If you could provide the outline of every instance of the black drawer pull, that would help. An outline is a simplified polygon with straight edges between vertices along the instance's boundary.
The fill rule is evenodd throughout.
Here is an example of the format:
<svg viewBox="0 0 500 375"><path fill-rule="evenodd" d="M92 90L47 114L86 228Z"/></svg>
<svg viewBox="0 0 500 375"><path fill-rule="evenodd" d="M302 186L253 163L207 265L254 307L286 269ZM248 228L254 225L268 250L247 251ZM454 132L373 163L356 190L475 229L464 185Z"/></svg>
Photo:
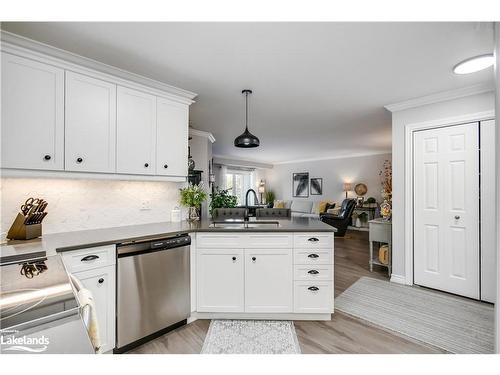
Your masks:
<svg viewBox="0 0 500 375"><path fill-rule="evenodd" d="M256 257L252 257L252 261L255 262L256 262Z"/></svg>
<svg viewBox="0 0 500 375"><path fill-rule="evenodd" d="M91 261L97 259L99 259L99 256L95 255L88 255L81 259L82 262Z"/></svg>
<svg viewBox="0 0 500 375"><path fill-rule="evenodd" d="M76 160L76 162L80 164L81 163L83 162L83 159L80 157L79 156Z"/></svg>
<svg viewBox="0 0 500 375"><path fill-rule="evenodd" d="M166 165L165 163L164 168L167 169L168 167L167 163Z"/></svg>
<svg viewBox="0 0 500 375"><path fill-rule="evenodd" d="M144 167L148 168L146 167L149 167L149 163L146 163L145 162Z"/></svg>
<svg viewBox="0 0 500 375"><path fill-rule="evenodd" d="M308 241L313 242L318 242L319 240L319 239L315 237L312 237L308 239Z"/></svg>
<svg viewBox="0 0 500 375"><path fill-rule="evenodd" d="M315 275L319 274L319 271L315 270L311 270L307 272L309 273L307 274Z"/></svg>
<svg viewBox="0 0 500 375"><path fill-rule="evenodd" d="M233 262L235 262L237 258L233 256L232 259Z"/></svg>
<svg viewBox="0 0 500 375"><path fill-rule="evenodd" d="M104 281L103 277L102 279L101 277L98 281L99 284L102 284Z"/></svg>
<svg viewBox="0 0 500 375"><path fill-rule="evenodd" d="M51 160L51 156L47 154L47 155L44 156L44 160L49 161L47 160Z"/></svg>
<svg viewBox="0 0 500 375"><path fill-rule="evenodd" d="M308 257L311 258L319 258L319 255L317 254L309 254Z"/></svg>
<svg viewBox="0 0 500 375"><path fill-rule="evenodd" d="M319 288L315 286L310 286L312 287L308 287L308 290L313 291L318 291L319 289Z"/></svg>

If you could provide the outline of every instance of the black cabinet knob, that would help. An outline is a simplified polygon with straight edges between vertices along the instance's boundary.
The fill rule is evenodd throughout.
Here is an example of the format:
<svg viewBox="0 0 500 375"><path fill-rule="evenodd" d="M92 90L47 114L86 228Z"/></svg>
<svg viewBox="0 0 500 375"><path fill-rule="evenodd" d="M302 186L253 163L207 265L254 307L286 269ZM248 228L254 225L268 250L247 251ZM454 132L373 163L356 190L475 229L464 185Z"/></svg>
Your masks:
<svg viewBox="0 0 500 375"><path fill-rule="evenodd" d="M236 261L237 258L236 257L232 257L232 260L235 261Z"/></svg>
<svg viewBox="0 0 500 375"><path fill-rule="evenodd" d="M166 165L165 163L164 168L167 169L168 167L167 163Z"/></svg>
<svg viewBox="0 0 500 375"><path fill-rule="evenodd" d="M77 163L82 163L83 161L84 160L80 157L79 156L76 160Z"/></svg>
<svg viewBox="0 0 500 375"><path fill-rule="evenodd" d="M48 154L44 156L44 160L49 161L47 160L51 160L51 155L48 155Z"/></svg>
<svg viewBox="0 0 500 375"><path fill-rule="evenodd" d="M252 261L255 262L256 261L256 257L252 257Z"/></svg>
<svg viewBox="0 0 500 375"><path fill-rule="evenodd" d="M145 162L144 167L148 168L146 167L149 167L149 165L150 164L146 163Z"/></svg>
<svg viewBox="0 0 500 375"><path fill-rule="evenodd" d="M104 281L103 277L102 279L101 277L98 281L98 283L102 284Z"/></svg>

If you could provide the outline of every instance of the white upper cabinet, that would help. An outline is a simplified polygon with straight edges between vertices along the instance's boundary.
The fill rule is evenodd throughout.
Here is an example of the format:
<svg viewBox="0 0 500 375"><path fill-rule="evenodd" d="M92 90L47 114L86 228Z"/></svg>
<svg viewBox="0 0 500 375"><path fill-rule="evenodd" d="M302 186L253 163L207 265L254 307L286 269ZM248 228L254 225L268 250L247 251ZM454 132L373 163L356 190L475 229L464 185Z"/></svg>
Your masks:
<svg viewBox="0 0 500 375"><path fill-rule="evenodd" d="M83 75L67 71L66 75L65 114L65 170L91 172L114 173L116 169L116 85L111 83L96 79Z"/></svg>
<svg viewBox="0 0 500 375"><path fill-rule="evenodd" d="M64 70L56 67L2 52L2 69L1 98L2 113L1 117L2 125L1 133L2 145L2 168L9 168L63 170L64 164Z"/></svg>
<svg viewBox="0 0 500 375"><path fill-rule="evenodd" d="M156 170L156 96L144 93L143 92L118 86L117 91L117 173L131 174L154 175Z"/></svg>
<svg viewBox="0 0 500 375"><path fill-rule="evenodd" d="M157 98L157 131L156 148L157 152L156 157L156 175L185 176L188 174L187 162L188 158L188 128L189 106L162 98Z"/></svg>

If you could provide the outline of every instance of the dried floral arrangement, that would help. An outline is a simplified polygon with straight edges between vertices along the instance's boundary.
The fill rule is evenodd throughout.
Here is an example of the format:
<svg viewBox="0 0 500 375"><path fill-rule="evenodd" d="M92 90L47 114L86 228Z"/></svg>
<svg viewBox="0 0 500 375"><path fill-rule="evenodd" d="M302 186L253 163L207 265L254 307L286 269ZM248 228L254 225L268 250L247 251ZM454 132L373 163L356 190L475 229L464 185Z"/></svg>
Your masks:
<svg viewBox="0 0 500 375"><path fill-rule="evenodd" d="M385 219L390 220L392 215L392 162L389 160L385 160L382 169L379 173L380 178L382 187L381 194L384 200L381 206L381 214Z"/></svg>

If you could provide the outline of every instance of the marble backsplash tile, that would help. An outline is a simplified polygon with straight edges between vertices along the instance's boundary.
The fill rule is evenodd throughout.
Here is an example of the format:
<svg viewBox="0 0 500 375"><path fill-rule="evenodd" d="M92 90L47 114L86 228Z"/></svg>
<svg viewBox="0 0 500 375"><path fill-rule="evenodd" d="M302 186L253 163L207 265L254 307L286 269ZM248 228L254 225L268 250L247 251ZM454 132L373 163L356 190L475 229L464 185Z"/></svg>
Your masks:
<svg viewBox="0 0 500 375"><path fill-rule="evenodd" d="M165 182L91 180L27 178L1 178L1 239L3 240L21 205L29 197L39 197L45 199L49 204L47 208L48 214L43 223L43 233L53 233L140 224L163 221L170 221L170 213L173 207L178 206L179 190L183 183ZM151 209L142 209L145 202Z"/></svg>

